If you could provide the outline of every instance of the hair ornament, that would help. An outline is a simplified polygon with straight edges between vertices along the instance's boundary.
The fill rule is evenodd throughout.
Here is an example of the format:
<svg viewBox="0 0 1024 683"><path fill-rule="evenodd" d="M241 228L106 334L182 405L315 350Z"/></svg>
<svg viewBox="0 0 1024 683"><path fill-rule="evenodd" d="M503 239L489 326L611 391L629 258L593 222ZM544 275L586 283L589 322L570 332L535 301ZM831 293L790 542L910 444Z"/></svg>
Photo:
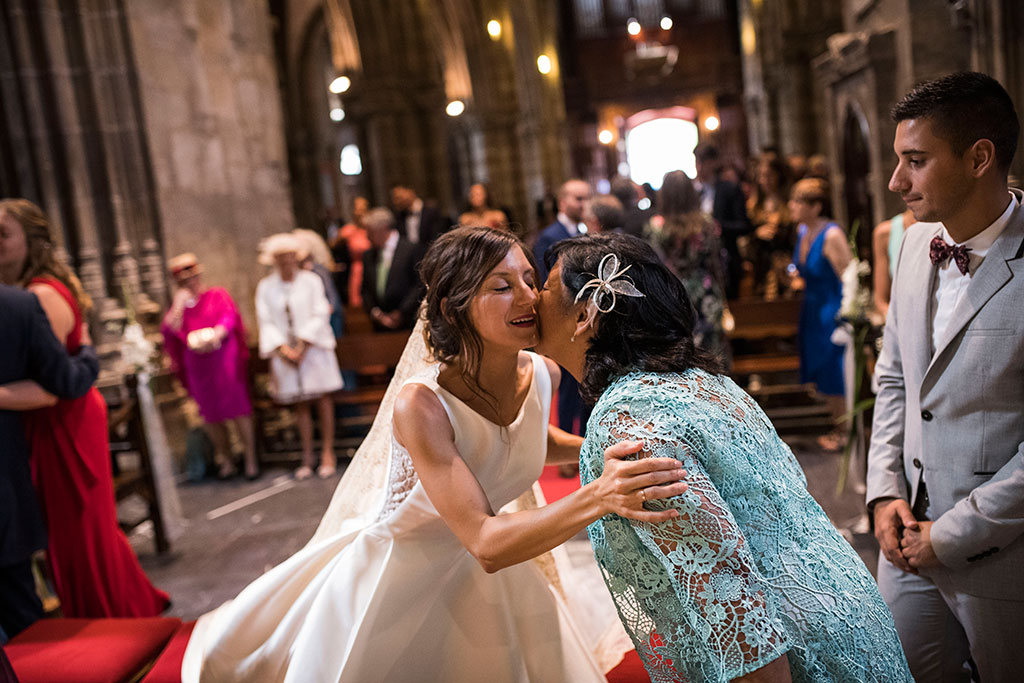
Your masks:
<svg viewBox="0 0 1024 683"><path fill-rule="evenodd" d="M588 314L587 325L592 324L598 313L607 313L612 311L615 307L618 295L633 297L644 297L643 293L638 290L631 279L624 275L632 265L626 266L619 271L619 261L617 255L613 253L609 253L600 260L598 271L598 276L585 283L576 296L573 303L579 303L589 289L593 288L593 292L589 296L587 307Z"/></svg>

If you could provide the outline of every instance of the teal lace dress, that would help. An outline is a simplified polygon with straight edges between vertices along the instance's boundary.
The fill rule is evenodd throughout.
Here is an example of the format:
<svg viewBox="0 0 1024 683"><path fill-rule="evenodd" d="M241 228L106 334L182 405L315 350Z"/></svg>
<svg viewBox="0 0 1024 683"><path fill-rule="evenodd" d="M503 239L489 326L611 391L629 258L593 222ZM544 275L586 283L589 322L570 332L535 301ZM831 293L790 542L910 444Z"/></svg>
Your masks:
<svg viewBox="0 0 1024 683"><path fill-rule="evenodd" d="M641 457L667 456L679 459L688 472L689 490L682 496L646 504L651 509L676 508L681 516L667 523L649 524L607 514L588 528L594 551L623 622L654 683L682 681L727 681L759 669L786 652L794 681L835 682L912 681L891 616L870 573L806 489L806 480L798 463L757 404L729 378L694 370L679 374L631 373L613 382L594 407L581 456L580 476L585 484L602 475L604 448L625 439L645 442Z"/></svg>

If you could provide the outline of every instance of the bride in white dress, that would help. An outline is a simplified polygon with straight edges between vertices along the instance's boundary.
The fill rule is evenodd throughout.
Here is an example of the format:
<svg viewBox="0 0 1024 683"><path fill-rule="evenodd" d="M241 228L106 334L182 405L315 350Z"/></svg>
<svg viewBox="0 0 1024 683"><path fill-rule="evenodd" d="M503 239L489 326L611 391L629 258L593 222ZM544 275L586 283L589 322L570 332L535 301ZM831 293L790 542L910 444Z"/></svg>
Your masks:
<svg viewBox="0 0 1024 683"><path fill-rule="evenodd" d="M683 473L675 459L624 460L640 446L628 443L609 448L604 476L551 505L530 509L530 491L545 464L577 461L581 439L548 425L550 401L560 373L555 363L521 350L537 344L535 273L527 252L512 234L488 228L460 228L438 239L421 266L428 289L425 305L425 335L434 364L408 360L424 349L413 337L381 410L393 410L393 420L379 420L347 472L318 532L304 549L245 588L236 599L200 619L186 652L182 673L184 683L240 681L340 682L406 681L581 682L605 680L598 644L584 637L567 604L555 561L525 562L551 550L606 513L657 522L676 514L644 510L643 502L684 492ZM404 378L408 365L419 365L422 372ZM391 448L374 450L384 437Z"/></svg>

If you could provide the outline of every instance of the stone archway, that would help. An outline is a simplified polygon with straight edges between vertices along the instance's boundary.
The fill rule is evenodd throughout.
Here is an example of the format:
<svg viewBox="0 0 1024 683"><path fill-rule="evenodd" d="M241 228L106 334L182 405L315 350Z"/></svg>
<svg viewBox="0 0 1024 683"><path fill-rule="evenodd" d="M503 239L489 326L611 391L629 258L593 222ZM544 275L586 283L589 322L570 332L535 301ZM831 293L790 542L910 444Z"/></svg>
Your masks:
<svg viewBox="0 0 1024 683"><path fill-rule="evenodd" d="M846 216L848 222L847 229L851 232L856 225L858 251L860 255L870 257L872 228L874 224L873 215L873 200L870 189L871 166L869 140L869 128L865 117L855 102L849 102L846 108L842 130L841 160Z"/></svg>

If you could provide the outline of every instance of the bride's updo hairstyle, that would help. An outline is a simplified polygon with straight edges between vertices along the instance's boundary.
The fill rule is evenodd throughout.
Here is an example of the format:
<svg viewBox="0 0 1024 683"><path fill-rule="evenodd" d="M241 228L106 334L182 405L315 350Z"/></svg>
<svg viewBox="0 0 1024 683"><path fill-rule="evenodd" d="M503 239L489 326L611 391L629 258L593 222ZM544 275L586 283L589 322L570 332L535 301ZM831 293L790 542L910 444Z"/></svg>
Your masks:
<svg viewBox="0 0 1024 683"><path fill-rule="evenodd" d="M464 378L471 387L478 387L476 379L483 344L470 319L470 305L489 272L499 264L513 247L520 247L532 265L535 265L531 253L511 232L485 227L460 227L442 235L430 247L420 265L420 275L428 290L419 314L425 319L424 335L427 348L436 361L449 364L460 358Z"/></svg>
<svg viewBox="0 0 1024 683"><path fill-rule="evenodd" d="M588 345L582 388L584 399L595 402L613 380L630 372L682 372L693 367L715 373L722 372L721 363L710 353L696 346L693 335L697 319L696 311L683 285L675 275L665 267L655 251L644 240L628 235L612 233L598 236L582 236L557 242L546 252L545 259L549 269L560 261L562 282L567 298L562 303L568 316L581 287L597 277L600 262L608 254L616 254L619 270L631 266L621 277L630 279L644 297L617 295L614 309L606 313L598 313L595 319L595 332ZM584 302L594 291L591 286L584 294Z"/></svg>

